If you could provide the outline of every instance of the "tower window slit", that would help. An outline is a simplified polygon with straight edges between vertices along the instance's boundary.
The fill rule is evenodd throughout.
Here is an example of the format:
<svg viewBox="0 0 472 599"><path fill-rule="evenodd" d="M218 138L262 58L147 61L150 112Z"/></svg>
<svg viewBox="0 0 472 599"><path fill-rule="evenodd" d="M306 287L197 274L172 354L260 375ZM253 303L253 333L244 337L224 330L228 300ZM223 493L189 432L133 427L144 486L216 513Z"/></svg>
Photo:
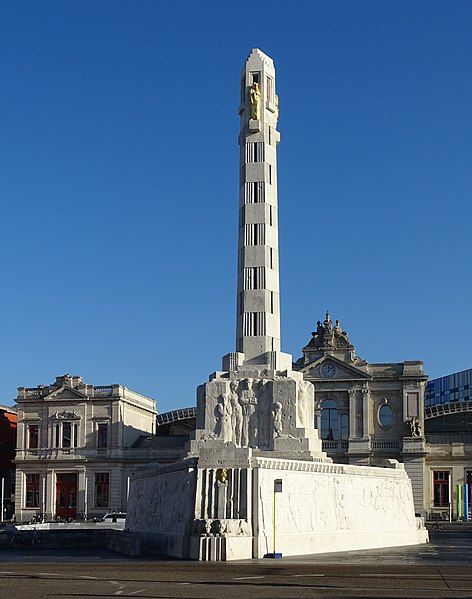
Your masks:
<svg viewBox="0 0 472 599"><path fill-rule="evenodd" d="M246 164L251 163L264 162L264 142L249 142L245 144L245 160Z"/></svg>
<svg viewBox="0 0 472 599"><path fill-rule="evenodd" d="M265 312L249 312L243 314L243 336L260 336L266 334L266 316Z"/></svg>
<svg viewBox="0 0 472 599"><path fill-rule="evenodd" d="M249 204L263 202L264 200L264 182L250 182L245 184L244 197L244 203Z"/></svg>
<svg viewBox="0 0 472 599"><path fill-rule="evenodd" d="M262 223L253 224L245 225L245 246L261 245L265 245L265 225Z"/></svg>
<svg viewBox="0 0 472 599"><path fill-rule="evenodd" d="M265 288L265 267L250 267L244 269L244 289L247 290L261 289Z"/></svg>

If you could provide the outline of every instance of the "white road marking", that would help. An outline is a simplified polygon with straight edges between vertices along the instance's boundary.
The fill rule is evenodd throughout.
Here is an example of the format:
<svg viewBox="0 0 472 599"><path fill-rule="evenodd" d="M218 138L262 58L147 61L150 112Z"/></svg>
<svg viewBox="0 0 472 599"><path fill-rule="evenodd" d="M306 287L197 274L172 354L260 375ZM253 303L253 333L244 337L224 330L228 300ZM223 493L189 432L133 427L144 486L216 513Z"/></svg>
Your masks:
<svg viewBox="0 0 472 599"><path fill-rule="evenodd" d="M326 575L324 574L299 574L295 575L291 575L291 577L323 577Z"/></svg>
<svg viewBox="0 0 472 599"><path fill-rule="evenodd" d="M136 594L141 592L145 590L146 589L142 589L128 593L130 595L136 595Z"/></svg>
<svg viewBox="0 0 472 599"><path fill-rule="evenodd" d="M266 577L264 576L248 576L246 577L236 577L232 579L235 580L242 580L257 579L261 579Z"/></svg>

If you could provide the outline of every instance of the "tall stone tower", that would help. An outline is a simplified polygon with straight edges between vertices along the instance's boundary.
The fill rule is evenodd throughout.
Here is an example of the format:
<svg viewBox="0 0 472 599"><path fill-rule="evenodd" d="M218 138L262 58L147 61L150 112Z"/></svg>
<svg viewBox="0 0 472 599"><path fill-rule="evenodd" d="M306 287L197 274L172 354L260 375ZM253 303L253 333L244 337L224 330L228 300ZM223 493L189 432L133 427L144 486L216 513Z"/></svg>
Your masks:
<svg viewBox="0 0 472 599"><path fill-rule="evenodd" d="M280 352L280 326L278 248L276 149L280 136L277 130L278 102L275 86L275 71L272 59L258 49L253 49L242 70L240 106L240 173L236 351L223 357L222 370L212 374L208 383L200 386L197 392L197 418L195 438L191 443L191 454L199 456L200 463L214 464L220 461L224 451L227 464L235 457L249 459L253 453L310 460L326 460L317 432L313 426L313 386L304 382L302 375L292 371L292 356Z"/></svg>
<svg viewBox="0 0 472 599"><path fill-rule="evenodd" d="M275 68L272 59L258 49L253 49L241 72L240 125L239 141L240 149L240 170L237 311L237 352L243 353L245 362L268 352L280 351L280 319L277 210L277 168L276 149L281 135L277 132L278 100L276 93Z"/></svg>

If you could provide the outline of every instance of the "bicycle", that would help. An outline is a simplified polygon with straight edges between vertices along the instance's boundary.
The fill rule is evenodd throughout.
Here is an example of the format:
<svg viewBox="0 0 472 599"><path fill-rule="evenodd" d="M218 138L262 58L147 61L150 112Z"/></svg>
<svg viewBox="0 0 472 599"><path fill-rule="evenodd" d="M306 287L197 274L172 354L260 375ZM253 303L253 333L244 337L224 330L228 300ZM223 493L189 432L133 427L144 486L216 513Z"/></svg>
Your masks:
<svg viewBox="0 0 472 599"><path fill-rule="evenodd" d="M30 547L38 548L42 543L42 542L35 527L30 531L22 531L12 536L10 542L13 549L19 549L23 548Z"/></svg>
<svg viewBox="0 0 472 599"><path fill-rule="evenodd" d="M433 523L431 529L434 532L442 532L444 531L444 527L440 522L436 521L434 522Z"/></svg>

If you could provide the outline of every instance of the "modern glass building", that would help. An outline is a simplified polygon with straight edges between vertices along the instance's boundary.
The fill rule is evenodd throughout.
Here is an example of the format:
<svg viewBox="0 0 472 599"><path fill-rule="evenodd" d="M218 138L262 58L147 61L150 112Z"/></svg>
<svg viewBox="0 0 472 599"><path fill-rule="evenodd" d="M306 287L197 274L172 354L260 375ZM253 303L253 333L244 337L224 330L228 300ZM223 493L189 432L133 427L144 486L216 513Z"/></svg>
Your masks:
<svg viewBox="0 0 472 599"><path fill-rule="evenodd" d="M427 383L425 393L425 408L441 404L452 402L459 402L472 401L472 368L432 380Z"/></svg>

